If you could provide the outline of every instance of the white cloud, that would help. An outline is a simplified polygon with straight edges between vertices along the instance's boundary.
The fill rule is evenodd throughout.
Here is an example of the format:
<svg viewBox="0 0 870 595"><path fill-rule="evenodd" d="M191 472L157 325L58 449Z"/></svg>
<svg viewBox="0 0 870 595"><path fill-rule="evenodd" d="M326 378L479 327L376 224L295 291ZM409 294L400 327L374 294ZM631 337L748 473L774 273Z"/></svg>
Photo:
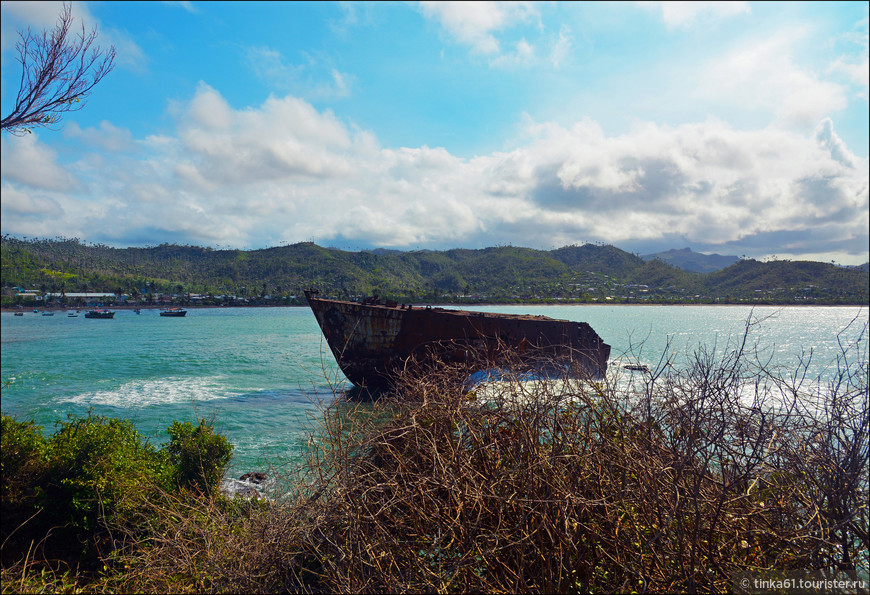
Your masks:
<svg viewBox="0 0 870 595"><path fill-rule="evenodd" d="M554 42L550 52L550 62L555 69L559 69L570 53L573 43L573 38L571 34L571 28L563 24L560 28L557 40Z"/></svg>
<svg viewBox="0 0 870 595"><path fill-rule="evenodd" d="M256 74L276 90L313 100L318 99L336 99L350 96L353 80L353 76L323 64L309 55L307 64L290 64L279 51L266 47L249 47L245 51L247 61Z"/></svg>
<svg viewBox="0 0 870 595"><path fill-rule="evenodd" d="M697 22L729 18L737 15L751 13L749 2L739 1L719 1L672 1L650 2L638 2L638 4L650 10L660 13L662 19L668 28L684 28L694 26Z"/></svg>
<svg viewBox="0 0 870 595"><path fill-rule="evenodd" d="M63 130L64 136L81 140L91 147L100 148L105 151L122 152L131 150L134 146L132 134L129 130L117 127L105 120L100 123L100 128L81 128L77 122L70 122Z"/></svg>
<svg viewBox="0 0 870 595"><path fill-rule="evenodd" d="M818 140L773 129L750 132L737 131L716 120L672 129L645 124L625 136L606 138L594 122L583 122L570 129L552 125L538 126L536 141L513 152L509 158L514 164L523 162L522 171L532 172L514 193L529 200L541 211L587 216L579 228L585 234L617 243L621 241L659 238L666 234L677 234L692 241L723 244L766 232L795 233L813 226L837 226L859 237L868 217L860 210L867 202L867 164L840 146L828 123L824 124ZM495 162L494 169L500 171L502 163Z"/></svg>
<svg viewBox="0 0 870 595"><path fill-rule="evenodd" d="M524 39L516 43L514 51L508 54L502 54L490 61L490 65L494 67L504 68L528 66L533 63L535 55L534 47Z"/></svg>
<svg viewBox="0 0 870 595"><path fill-rule="evenodd" d="M43 235L74 234L92 241L113 241L127 246L133 238L259 248L313 238L329 245L334 238L365 244L412 248L476 247L509 242L534 247L550 247L585 241L662 243L676 236L699 245L728 247L730 253L857 253L866 260L868 216L868 162L853 155L837 135L831 120L823 120L813 133L804 135L775 128L742 132L717 119L676 127L640 123L624 135L608 136L598 123L588 118L569 126L528 120L526 138L510 150L463 160L441 147L383 148L371 132L360 130L296 97L273 97L256 107L234 110L216 90L204 84L176 113L177 135L146 138L97 160L86 154L71 166L84 188L62 192L60 183L38 193L25 184L63 177L63 171L34 139L12 139L3 146L3 228L15 233L34 233L33 213L53 210L64 215L41 222ZM31 158L54 169L25 179L6 164L29 162ZM102 137L98 130L74 131L74 135Z"/></svg>
<svg viewBox="0 0 870 595"><path fill-rule="evenodd" d="M330 112L319 113L308 103L293 97L269 98L259 110L232 110L220 94L206 85L200 84L182 119L178 135L187 152L187 157L205 179L226 184L242 184L274 179L289 179L301 177L329 177L346 175L348 170L347 158L344 152L352 148L352 139L345 126Z"/></svg>
<svg viewBox="0 0 870 595"><path fill-rule="evenodd" d="M870 45L870 34L867 29L870 19L866 17L854 25L853 31L843 36L847 46L856 49L850 53L840 55L830 66L829 71L843 75L855 86L859 88L858 95L866 102L870 97L868 89L870 85L870 53L868 49Z"/></svg>
<svg viewBox="0 0 870 595"><path fill-rule="evenodd" d="M704 65L700 70L695 96L713 105L721 105L739 109L758 110L772 114L779 125L796 127L809 131L822 119L847 106L846 88L841 85L822 79L816 74L797 64L793 58L794 48L805 33L798 31L785 34L773 35L767 39L740 47Z"/></svg>
<svg viewBox="0 0 870 595"><path fill-rule="evenodd" d="M46 217L56 217L61 211L59 203L43 194L27 192L10 184L3 184L2 193L2 209L4 217L21 217L25 219L40 219Z"/></svg>
<svg viewBox="0 0 870 595"><path fill-rule="evenodd" d="M128 33L117 29L102 26L99 20L90 11L86 2L73 2L71 6L73 21L71 33L75 33L83 22L88 32L96 28L98 34L94 44L106 50L110 45L116 48L116 64L138 69L142 69L147 61L143 51ZM57 25L59 17L63 10L64 2L56 1L33 2L29 1L3 1L1 10L23 24L22 31L30 27L35 35L42 29L52 29ZM3 26L2 52L13 51L18 39L18 32Z"/></svg>
<svg viewBox="0 0 870 595"><path fill-rule="evenodd" d="M58 15L62 12L64 3L60 1L47 1L39 2L11 0L2 2L3 11L23 21L27 24L35 27L44 28L52 27L57 23ZM73 7L75 16L83 18L87 22L93 21L86 5L80 5Z"/></svg>
<svg viewBox="0 0 870 595"><path fill-rule="evenodd" d="M57 163L57 154L45 144L39 142L39 135L35 133L21 136L6 136L0 137L0 163L2 163L2 178L35 188L50 190L74 190L77 186L76 179Z"/></svg>
<svg viewBox="0 0 870 595"><path fill-rule="evenodd" d="M816 127L815 134L815 139L818 144L829 152L832 158L845 166L857 169L863 165L862 160L851 153L846 145L834 130L833 122L830 118L826 118Z"/></svg>
<svg viewBox="0 0 870 595"><path fill-rule="evenodd" d="M461 44L469 46L474 52L486 55L500 54L501 45L495 34L518 23L525 22L533 18L539 18L537 7L531 2L452 1L438 2L420 2L423 15L428 18L437 20L451 37Z"/></svg>
<svg viewBox="0 0 870 595"><path fill-rule="evenodd" d="M867 101L870 94L868 91L868 85L870 85L870 62L866 53L857 59L850 57L842 56L833 62L830 67L831 71L844 74L853 84L859 88L858 96Z"/></svg>

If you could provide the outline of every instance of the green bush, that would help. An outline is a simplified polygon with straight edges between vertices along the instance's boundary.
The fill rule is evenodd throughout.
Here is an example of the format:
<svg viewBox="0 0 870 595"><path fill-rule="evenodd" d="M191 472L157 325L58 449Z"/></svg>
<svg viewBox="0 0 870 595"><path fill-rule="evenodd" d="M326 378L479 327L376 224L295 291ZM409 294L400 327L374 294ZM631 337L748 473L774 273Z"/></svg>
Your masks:
<svg viewBox="0 0 870 595"><path fill-rule="evenodd" d="M23 523L35 513L41 499L42 490L41 486L46 472L46 443L40 427L31 422L18 422L4 414L0 420L0 483L2 483L2 536L3 542Z"/></svg>
<svg viewBox="0 0 870 595"><path fill-rule="evenodd" d="M165 447L173 467L174 478L178 486L207 493L218 487L224 472L231 458L233 447L224 437L214 432L213 425L202 419L196 427L189 422L174 422L167 430L171 440Z"/></svg>
<svg viewBox="0 0 870 595"><path fill-rule="evenodd" d="M112 532L120 527L127 536L144 535L153 530L153 512L174 492L198 491L207 492L218 486L232 453L232 446L204 420L197 425L175 422L167 429L171 441L162 448L156 448L136 430L131 421L90 414L85 417L70 416L65 422L58 422L55 434L47 439L42 435L42 428L30 422L19 422L8 416L2 416L2 553L5 566L22 558L37 544L46 559L60 559L73 564L95 565L115 547Z"/></svg>
<svg viewBox="0 0 870 595"><path fill-rule="evenodd" d="M48 495L51 499L55 520L60 524L68 523L78 532L94 532L103 517L112 521L116 516L133 512L139 505L139 499L155 487L165 483L168 472L165 456L137 432L131 421L90 414L83 418L70 417L68 421L60 423L57 433L47 442L49 459Z"/></svg>

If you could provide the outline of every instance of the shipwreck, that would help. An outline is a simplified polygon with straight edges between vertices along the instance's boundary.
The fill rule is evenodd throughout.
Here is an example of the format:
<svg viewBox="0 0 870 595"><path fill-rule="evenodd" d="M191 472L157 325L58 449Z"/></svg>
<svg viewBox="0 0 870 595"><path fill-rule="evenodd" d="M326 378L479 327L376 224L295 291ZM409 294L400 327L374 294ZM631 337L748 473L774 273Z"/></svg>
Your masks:
<svg viewBox="0 0 870 595"><path fill-rule="evenodd" d="M559 374L602 376L606 372L610 349L588 323L554 319L543 316L504 314L407 305L371 298L356 302L322 298L314 290L305 292L306 299L340 368L349 381L358 387L370 389L388 388L398 372L408 367L437 360L470 364L470 368L482 370L492 365L501 353L509 352L529 369L550 375Z"/></svg>

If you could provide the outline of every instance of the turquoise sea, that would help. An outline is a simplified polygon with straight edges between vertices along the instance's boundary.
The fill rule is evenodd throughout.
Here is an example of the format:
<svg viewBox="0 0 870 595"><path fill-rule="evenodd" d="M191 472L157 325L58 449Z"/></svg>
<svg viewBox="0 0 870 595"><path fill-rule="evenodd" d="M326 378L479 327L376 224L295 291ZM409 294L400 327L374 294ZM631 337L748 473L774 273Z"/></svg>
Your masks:
<svg viewBox="0 0 870 595"><path fill-rule="evenodd" d="M119 310L112 321L68 317L64 311L48 317L28 311L21 317L5 311L0 319L2 342L2 412L22 420L33 420L51 433L55 421L89 412L132 419L140 431L157 444L166 439L165 430L174 420L187 421L213 417L217 428L236 446L230 473L236 475L295 460L322 403L328 403L347 386L332 357L309 308L225 308L191 309L185 318L161 318L156 310ZM774 367L793 368L802 352L805 358L812 352L811 371L814 376L830 373L842 348L853 349L860 342L867 343L868 307L627 306L486 306L466 309L533 314L587 322L613 347L611 357L656 364L665 350L678 363L699 344L720 351L740 340L748 319L756 320L749 340ZM866 347L859 352L866 359Z"/></svg>

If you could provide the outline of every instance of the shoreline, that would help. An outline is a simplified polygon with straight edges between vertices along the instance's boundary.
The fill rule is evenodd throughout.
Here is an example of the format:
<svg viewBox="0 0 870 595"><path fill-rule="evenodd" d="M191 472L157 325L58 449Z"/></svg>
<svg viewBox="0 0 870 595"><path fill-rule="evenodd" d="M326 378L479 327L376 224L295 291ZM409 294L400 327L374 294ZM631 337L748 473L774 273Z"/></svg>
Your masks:
<svg viewBox="0 0 870 595"><path fill-rule="evenodd" d="M635 303L569 302L563 303L541 302L478 302L444 303L414 302L415 307L433 307L460 308L472 306L493 307L550 307L571 306L596 307L605 306L628 307L770 307L778 308L793 307L868 308L870 304L820 304L774 303L770 304L734 303ZM44 306L40 307L24 306L19 308L11 307L1 307L0 312L4 313L15 312L33 313L34 308L40 312L57 312L84 311L98 308L118 311L135 310L165 310L171 308L180 308L188 310L244 308L309 308L307 304L249 304L245 305L190 305L186 306L168 305L136 305L74 306Z"/></svg>

